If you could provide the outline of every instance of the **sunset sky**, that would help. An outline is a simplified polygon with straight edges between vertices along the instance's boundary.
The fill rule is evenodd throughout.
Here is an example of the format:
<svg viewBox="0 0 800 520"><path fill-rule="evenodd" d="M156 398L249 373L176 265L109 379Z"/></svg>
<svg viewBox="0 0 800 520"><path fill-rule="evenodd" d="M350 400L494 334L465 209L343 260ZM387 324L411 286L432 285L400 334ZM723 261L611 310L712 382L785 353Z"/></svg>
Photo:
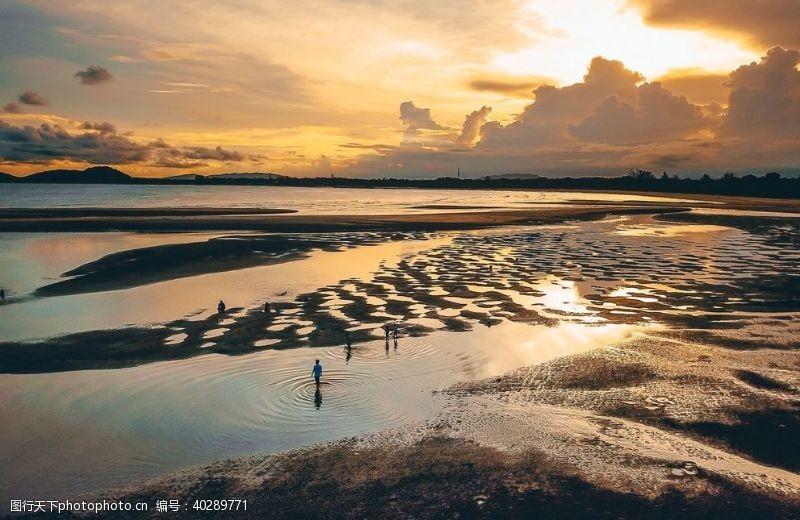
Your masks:
<svg viewBox="0 0 800 520"><path fill-rule="evenodd" d="M457 2L418 0L294 0L290 2L249 0L1 1L0 6L0 171L23 174L44 169L109 164L135 175L158 176L198 173L263 171L299 175L430 177L454 173L458 166L467 177L508 172L548 175L616 175L638 167L674 173L800 171L800 4L797 0L730 1L726 0L464 0Z"/></svg>

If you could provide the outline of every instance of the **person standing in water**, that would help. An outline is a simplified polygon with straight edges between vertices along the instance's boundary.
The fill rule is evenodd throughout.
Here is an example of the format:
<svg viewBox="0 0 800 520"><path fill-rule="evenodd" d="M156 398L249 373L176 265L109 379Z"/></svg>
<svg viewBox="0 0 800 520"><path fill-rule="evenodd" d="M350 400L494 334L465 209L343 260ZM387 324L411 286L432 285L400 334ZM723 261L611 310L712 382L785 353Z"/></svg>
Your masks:
<svg viewBox="0 0 800 520"><path fill-rule="evenodd" d="M225 312L226 308L226 306L223 300L220 300L218 304L218 313L222 314L223 313Z"/></svg>
<svg viewBox="0 0 800 520"><path fill-rule="evenodd" d="M346 332L346 357L345 359L347 365L352 356L352 345L350 335L348 331L344 331Z"/></svg>
<svg viewBox="0 0 800 520"><path fill-rule="evenodd" d="M316 385L319 386L320 384L320 380L322 373L322 367L318 358L315 362L315 364L312 369L312 374L315 380Z"/></svg>

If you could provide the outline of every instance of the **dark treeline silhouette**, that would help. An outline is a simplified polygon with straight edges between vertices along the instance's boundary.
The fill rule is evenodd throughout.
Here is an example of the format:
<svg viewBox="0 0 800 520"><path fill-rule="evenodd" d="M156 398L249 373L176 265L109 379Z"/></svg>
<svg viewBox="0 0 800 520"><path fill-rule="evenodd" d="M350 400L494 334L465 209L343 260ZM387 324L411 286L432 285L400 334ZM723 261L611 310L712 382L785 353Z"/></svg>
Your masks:
<svg viewBox="0 0 800 520"><path fill-rule="evenodd" d="M626 175L615 177L564 177L554 178L534 176L490 176L466 179L453 177L442 177L434 179L311 177L291 177L271 174L260 177L233 177L196 175L192 178L149 178L133 177L106 166L89 168L83 172L76 170L56 170L34 174L24 177L0 176L0 182L41 183L100 183L168 185L224 185L375 188L481 189L540 189L610 191L628 191L764 197L779 198L800 198L800 177L782 177L777 171L758 176L750 174L739 176L729 173L713 178L707 174L697 178L671 176L664 172L658 176L647 170L631 170Z"/></svg>

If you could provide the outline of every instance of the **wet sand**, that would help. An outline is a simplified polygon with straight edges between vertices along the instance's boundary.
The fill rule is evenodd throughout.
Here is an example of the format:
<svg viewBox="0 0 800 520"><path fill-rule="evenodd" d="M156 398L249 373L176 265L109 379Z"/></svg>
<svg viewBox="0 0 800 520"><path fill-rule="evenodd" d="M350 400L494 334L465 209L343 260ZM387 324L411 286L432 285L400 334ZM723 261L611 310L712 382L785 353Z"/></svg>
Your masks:
<svg viewBox="0 0 800 520"><path fill-rule="evenodd" d="M74 215L64 215L62 209L0 210L0 231L28 232L107 231L256 231L294 233L372 231L429 231L474 229L495 226L554 223L572 219L597 219L609 214L632 214L656 211L664 212L686 210L686 206L631 206L599 205L590 207L565 207L528 210L498 210L486 211L382 215L284 215L285 210L268 210L239 212L229 209L219 208L212 212L186 213L181 210L147 209L128 210L123 215L104 209L76 210Z"/></svg>
<svg viewBox="0 0 800 520"><path fill-rule="evenodd" d="M800 514L800 302L800 278L796 272L800 226L796 218L668 213L659 207L549 212L532 226L459 233L452 242L378 270L370 280L347 279L276 305L274 315L246 308L198 320L179 319L156 328L140 327L63 336L36 343L3 343L8 372L66 371L129 366L206 354L248 354L257 350L340 345L346 329L356 344L375 340L383 324L400 322L407 336L424 336L438 330L467 332L511 321L549 328L563 321L599 326L659 324L601 348L525 367L487 379L460 383L436 394L442 409L428 422L275 455L258 455L224 461L102 494L116 500L172 498L181 500L235 498L249 499L247 516L300 517L321 511L343 519L373 516L454 517L554 517L705 516L788 518ZM467 228L530 223L527 212L488 212L435 219ZM400 218L403 224L430 225L432 215ZM113 260L104 259L92 269L118 271ZM358 224L396 223L396 218L375 217Z"/></svg>

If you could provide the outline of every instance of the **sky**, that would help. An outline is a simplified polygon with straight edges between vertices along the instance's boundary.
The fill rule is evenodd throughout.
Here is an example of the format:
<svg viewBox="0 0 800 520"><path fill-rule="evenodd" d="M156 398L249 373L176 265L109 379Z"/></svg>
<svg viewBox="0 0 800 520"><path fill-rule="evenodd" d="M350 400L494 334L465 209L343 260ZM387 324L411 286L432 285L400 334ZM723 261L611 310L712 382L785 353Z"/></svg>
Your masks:
<svg viewBox="0 0 800 520"><path fill-rule="evenodd" d="M0 0L0 171L20 175L42 170L108 164L138 176L167 176L191 173L270 172L301 176L398 177L414 178L453 175L458 167L467 178L516 172L553 176L618 175L633 167L674 174L800 172L800 2L793 0L473 0L431 2L427 0L170 0L100 1Z"/></svg>

